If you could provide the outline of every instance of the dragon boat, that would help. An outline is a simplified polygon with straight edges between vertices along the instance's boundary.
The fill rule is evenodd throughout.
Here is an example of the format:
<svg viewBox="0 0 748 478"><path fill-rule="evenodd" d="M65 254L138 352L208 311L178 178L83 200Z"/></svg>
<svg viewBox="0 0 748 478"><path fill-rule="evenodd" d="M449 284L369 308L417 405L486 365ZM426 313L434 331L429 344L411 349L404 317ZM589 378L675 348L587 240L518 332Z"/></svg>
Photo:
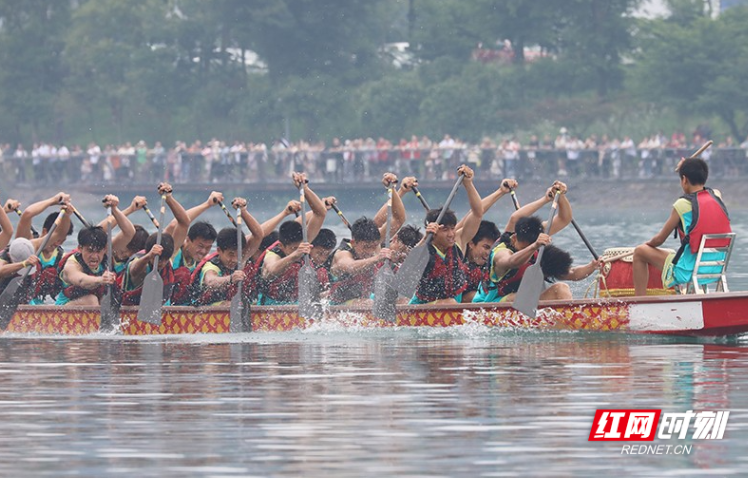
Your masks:
<svg viewBox="0 0 748 478"><path fill-rule="evenodd" d="M395 322L375 318L369 308L333 307L327 308L319 319L306 319L300 316L295 306L253 307L243 324L231 324L229 307L164 307L160 325L137 321L137 307L121 307L118 324L114 324L115 333L126 335L141 335L252 332L285 331L308 328L318 322L357 327L449 327L473 323L489 327L525 329L611 332L692 336L732 336L748 332L748 292L720 293L637 297L620 297L577 299L569 301L545 301L540 304L536 318L531 318L502 303L493 304L417 305L398 306ZM86 335L102 331L99 308L42 306L20 306L6 328L4 334Z"/></svg>

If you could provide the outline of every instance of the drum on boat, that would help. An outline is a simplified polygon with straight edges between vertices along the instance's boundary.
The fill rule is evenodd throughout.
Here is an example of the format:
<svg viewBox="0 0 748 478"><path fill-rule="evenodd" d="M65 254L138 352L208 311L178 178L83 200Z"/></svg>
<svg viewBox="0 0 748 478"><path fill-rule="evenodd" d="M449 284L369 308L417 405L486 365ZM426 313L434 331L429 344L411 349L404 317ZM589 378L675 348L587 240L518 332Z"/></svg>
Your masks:
<svg viewBox="0 0 748 478"><path fill-rule="evenodd" d="M622 297L634 295L633 269L633 255L634 247L607 248L602 255L603 260L619 256L626 256L606 263L598 279L599 297ZM675 289L665 289L662 284L661 271L649 264L649 278L647 286L647 295L668 295L675 294ZM674 250L662 248L666 251L674 253Z"/></svg>

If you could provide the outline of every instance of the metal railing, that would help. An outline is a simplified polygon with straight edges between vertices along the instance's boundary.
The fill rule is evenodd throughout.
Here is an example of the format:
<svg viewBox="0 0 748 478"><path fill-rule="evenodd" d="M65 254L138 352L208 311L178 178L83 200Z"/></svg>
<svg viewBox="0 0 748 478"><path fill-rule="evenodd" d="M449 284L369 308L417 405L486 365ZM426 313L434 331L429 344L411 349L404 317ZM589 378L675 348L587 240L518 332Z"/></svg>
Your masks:
<svg viewBox="0 0 748 478"><path fill-rule="evenodd" d="M447 180L461 163L465 163L474 168L481 179L500 179L506 177L521 179L557 177L636 178L671 177L680 157L690 156L695 148L622 149L618 148L604 148L574 151L547 149L524 149L509 152L496 148L467 147L442 149L339 149L313 150L278 149L244 152L225 152L205 156L200 153L174 150L143 156L103 153L97 156L74 154L66 158L38 157L5 157L2 166L5 179L17 184L38 185L111 184L123 181L147 184L162 180L178 183L262 183L287 181L291 171L304 171L317 182L338 182L375 179L388 170L401 175L414 175L420 179L434 181ZM712 177L734 177L748 174L748 149L734 148L712 148L708 157Z"/></svg>

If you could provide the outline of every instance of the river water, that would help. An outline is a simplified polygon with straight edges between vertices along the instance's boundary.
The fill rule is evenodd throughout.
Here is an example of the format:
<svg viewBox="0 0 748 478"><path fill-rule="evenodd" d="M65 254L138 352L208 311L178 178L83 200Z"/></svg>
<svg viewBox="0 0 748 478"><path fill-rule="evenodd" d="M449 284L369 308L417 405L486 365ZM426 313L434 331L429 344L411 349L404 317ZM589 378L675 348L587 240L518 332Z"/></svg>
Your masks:
<svg viewBox="0 0 748 478"><path fill-rule="evenodd" d="M742 475L748 466L748 394L748 339L706 341L618 334L543 332L491 329L473 324L449 329L344 329L322 325L301 332L131 338L100 335L74 338L17 336L0 338L0 476L362 476L610 476ZM596 409L660 409L665 412L731 411L723 440L655 439L654 445L691 445L690 454L622 454L623 442L588 442ZM596 248L633 245L652 236L664 220L663 214L575 210L576 219ZM748 288L745 248L747 214L739 211L732 216L739 239L728 276L733 291ZM579 263L589 261L589 253L570 227L553 239L559 246L569 249ZM575 295L582 297L589 283L574 284Z"/></svg>

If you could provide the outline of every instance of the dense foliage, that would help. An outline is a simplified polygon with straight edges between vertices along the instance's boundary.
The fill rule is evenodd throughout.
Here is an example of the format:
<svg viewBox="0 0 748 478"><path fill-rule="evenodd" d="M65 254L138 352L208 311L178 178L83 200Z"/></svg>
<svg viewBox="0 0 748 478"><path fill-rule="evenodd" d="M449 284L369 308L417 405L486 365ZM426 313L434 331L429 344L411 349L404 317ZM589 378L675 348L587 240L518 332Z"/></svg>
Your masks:
<svg viewBox="0 0 748 478"><path fill-rule="evenodd" d="M623 127L631 135L683 123L681 114L709 122L742 140L747 133L748 89L743 84L748 72L748 7L732 8L713 20L699 0L670 0L672 16L646 20L632 15L641 0L217 0L0 0L0 141L109 142L220 138L265 141L285 135L308 139L379 136L395 139L421 133L436 137L448 133L471 141L489 135L556 129L563 125L583 134L598 127L617 135ZM411 56L394 60L382 45L409 40ZM480 61L475 53L497 54L496 61ZM512 46L512 55L500 57L504 40ZM525 46L541 54L529 59Z"/></svg>

